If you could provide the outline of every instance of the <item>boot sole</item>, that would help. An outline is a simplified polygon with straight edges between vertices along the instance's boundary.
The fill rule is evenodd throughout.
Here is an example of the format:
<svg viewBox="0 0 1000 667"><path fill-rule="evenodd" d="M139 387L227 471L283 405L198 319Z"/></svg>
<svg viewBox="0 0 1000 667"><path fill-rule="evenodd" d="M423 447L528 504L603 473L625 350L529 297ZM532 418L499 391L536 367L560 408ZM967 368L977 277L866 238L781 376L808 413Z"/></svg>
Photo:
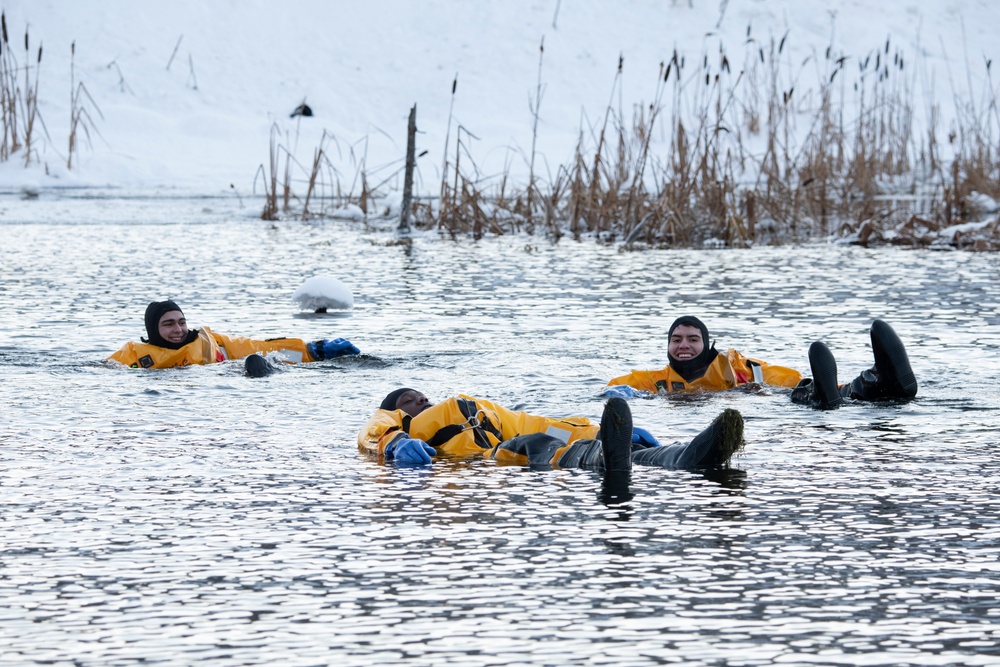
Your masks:
<svg viewBox="0 0 1000 667"><path fill-rule="evenodd" d="M609 472L621 472L631 470L632 461L631 456L632 421L630 408L625 400L620 398L610 398L606 404L602 415L600 427L600 437L602 446L605 470Z"/></svg>
<svg viewBox="0 0 1000 667"><path fill-rule="evenodd" d="M892 398L912 398L917 394L918 385L912 370L904 345L890 325L883 321L876 319L873 323L870 332L876 368L880 379L891 393Z"/></svg>
<svg viewBox="0 0 1000 667"><path fill-rule="evenodd" d="M732 408L728 408L715 418L711 426L696 437L692 444L701 439L705 438L710 439L713 445L710 450L697 463L698 467L714 466L728 464L729 460L744 446L744 421L740 412Z"/></svg>
<svg viewBox="0 0 1000 667"><path fill-rule="evenodd" d="M826 345L818 341L811 344L808 355L813 379L813 391L817 401L816 407L823 408L831 408L836 407L844 401L839 392L836 361L832 353Z"/></svg>

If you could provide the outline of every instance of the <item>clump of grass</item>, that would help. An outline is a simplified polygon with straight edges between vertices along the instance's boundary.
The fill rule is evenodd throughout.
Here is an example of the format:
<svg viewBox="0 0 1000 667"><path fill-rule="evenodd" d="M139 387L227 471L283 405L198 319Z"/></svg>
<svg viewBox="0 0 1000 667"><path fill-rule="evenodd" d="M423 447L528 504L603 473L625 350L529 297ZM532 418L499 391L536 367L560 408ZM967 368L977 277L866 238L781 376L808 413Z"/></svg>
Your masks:
<svg viewBox="0 0 1000 667"><path fill-rule="evenodd" d="M98 132L96 124L89 110L93 109L103 121L103 115L98 106L82 81L76 81L75 68L75 40L71 45L71 90L70 129L68 138L67 169L72 169L74 155L78 153L78 132L81 131L89 146L91 142L91 131Z"/></svg>
<svg viewBox="0 0 1000 667"><path fill-rule="evenodd" d="M22 65L12 46L5 13L0 12L0 117L3 127L3 136L0 145L0 161L7 161L23 149L22 159L26 167L39 159L39 129L51 141L44 119L39 108L39 92L41 65L44 51L41 43L33 52L29 31L25 30L23 42L24 50ZM82 82L77 82L75 76L75 41L71 46L71 93L70 128L67 161L67 168L72 168L74 156L78 151L78 132L82 132L89 143L91 132L98 132L91 110L103 119L99 108Z"/></svg>

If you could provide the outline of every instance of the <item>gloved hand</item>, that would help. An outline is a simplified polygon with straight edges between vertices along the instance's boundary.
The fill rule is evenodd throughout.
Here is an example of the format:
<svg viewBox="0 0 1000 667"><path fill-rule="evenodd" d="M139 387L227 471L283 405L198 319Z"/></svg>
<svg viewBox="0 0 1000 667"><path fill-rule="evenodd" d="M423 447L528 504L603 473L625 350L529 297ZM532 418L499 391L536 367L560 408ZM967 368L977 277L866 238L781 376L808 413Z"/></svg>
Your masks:
<svg viewBox="0 0 1000 667"><path fill-rule="evenodd" d="M311 356L320 361L347 355L359 355L361 351L348 340L343 338L337 338L330 340L320 340L307 344L307 348Z"/></svg>
<svg viewBox="0 0 1000 667"><path fill-rule="evenodd" d="M641 395L643 392L627 385L619 385L606 387L603 392L603 396L607 398L615 397L624 399L631 398Z"/></svg>
<svg viewBox="0 0 1000 667"><path fill-rule="evenodd" d="M398 463L425 464L431 463L431 457L436 453L435 449L422 440L409 438L399 437L388 445L385 450L385 461L394 460Z"/></svg>
<svg viewBox="0 0 1000 667"><path fill-rule="evenodd" d="M639 427L633 426L631 442L641 444L647 447L658 447L662 445L649 431Z"/></svg>

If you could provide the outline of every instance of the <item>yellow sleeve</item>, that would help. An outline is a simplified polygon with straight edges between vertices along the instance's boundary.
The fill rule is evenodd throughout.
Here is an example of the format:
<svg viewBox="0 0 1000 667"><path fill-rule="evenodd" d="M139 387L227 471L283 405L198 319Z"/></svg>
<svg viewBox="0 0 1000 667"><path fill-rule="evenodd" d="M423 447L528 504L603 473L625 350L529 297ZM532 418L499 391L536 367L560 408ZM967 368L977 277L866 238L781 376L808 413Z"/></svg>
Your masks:
<svg viewBox="0 0 1000 667"><path fill-rule="evenodd" d="M729 352L730 362L736 372L739 384L753 382L753 370L748 362L755 362L761 366L764 383L768 385L790 388L795 387L802 378L802 374L797 370L787 367L771 364L765 361L748 357L732 349Z"/></svg>
<svg viewBox="0 0 1000 667"><path fill-rule="evenodd" d="M654 393L658 391L656 384L659 380L666 379L666 373L662 370L634 370L625 375L611 379L607 384L611 386L627 385L636 389Z"/></svg>
<svg viewBox="0 0 1000 667"><path fill-rule="evenodd" d="M316 361L309 353L305 341L295 338L279 338L263 340L259 340L243 337L232 337L212 331L213 336L227 359L240 359L255 353L265 354L269 353L280 352L285 362L290 363L306 363Z"/></svg>
<svg viewBox="0 0 1000 667"><path fill-rule="evenodd" d="M106 359L106 360L115 361L127 366L137 366L138 356L136 349L136 344L133 342L128 342L121 348Z"/></svg>
<svg viewBox="0 0 1000 667"><path fill-rule="evenodd" d="M402 427L404 413L398 409L392 411L379 409L360 430L357 438L359 450L367 454L383 457L386 446L398 437L407 435Z"/></svg>

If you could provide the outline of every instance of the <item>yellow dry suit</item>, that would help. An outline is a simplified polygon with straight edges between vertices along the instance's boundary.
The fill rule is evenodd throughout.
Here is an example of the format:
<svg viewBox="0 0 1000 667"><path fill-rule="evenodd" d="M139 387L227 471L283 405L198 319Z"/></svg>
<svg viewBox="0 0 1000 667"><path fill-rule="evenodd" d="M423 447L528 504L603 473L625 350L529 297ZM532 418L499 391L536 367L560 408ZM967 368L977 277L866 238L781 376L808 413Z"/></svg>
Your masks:
<svg viewBox="0 0 1000 667"><path fill-rule="evenodd" d="M269 353L280 352L284 362L297 363L318 361L309 352L303 340L294 338L281 338L258 340L242 337L232 337L213 332L206 326L199 328L196 340L175 350L146 343L130 342L107 358L133 368L168 368L180 366L209 364L246 357L254 353Z"/></svg>
<svg viewBox="0 0 1000 667"><path fill-rule="evenodd" d="M640 390L657 393L700 391L718 391L728 389L756 381L753 367L757 367L764 384L789 388L795 387L802 378L801 373L794 369L770 364L763 361L747 357L731 347L725 355L720 354L711 362L703 375L689 383L669 366L659 370L634 370L626 375L614 378L608 382L608 386L627 385Z"/></svg>
<svg viewBox="0 0 1000 667"><path fill-rule="evenodd" d="M463 457L484 456L505 463L525 464L528 460L523 456L497 446L519 435L547 433L561 439L567 446L558 450L552 458L555 462L567 447L578 440L595 438L600 428L585 417L549 418L511 410L487 400L460 394L428 408L413 418L401 410L377 410L357 435L360 451L383 458L388 445L398 438L411 438L423 440L436 449L438 454Z"/></svg>

